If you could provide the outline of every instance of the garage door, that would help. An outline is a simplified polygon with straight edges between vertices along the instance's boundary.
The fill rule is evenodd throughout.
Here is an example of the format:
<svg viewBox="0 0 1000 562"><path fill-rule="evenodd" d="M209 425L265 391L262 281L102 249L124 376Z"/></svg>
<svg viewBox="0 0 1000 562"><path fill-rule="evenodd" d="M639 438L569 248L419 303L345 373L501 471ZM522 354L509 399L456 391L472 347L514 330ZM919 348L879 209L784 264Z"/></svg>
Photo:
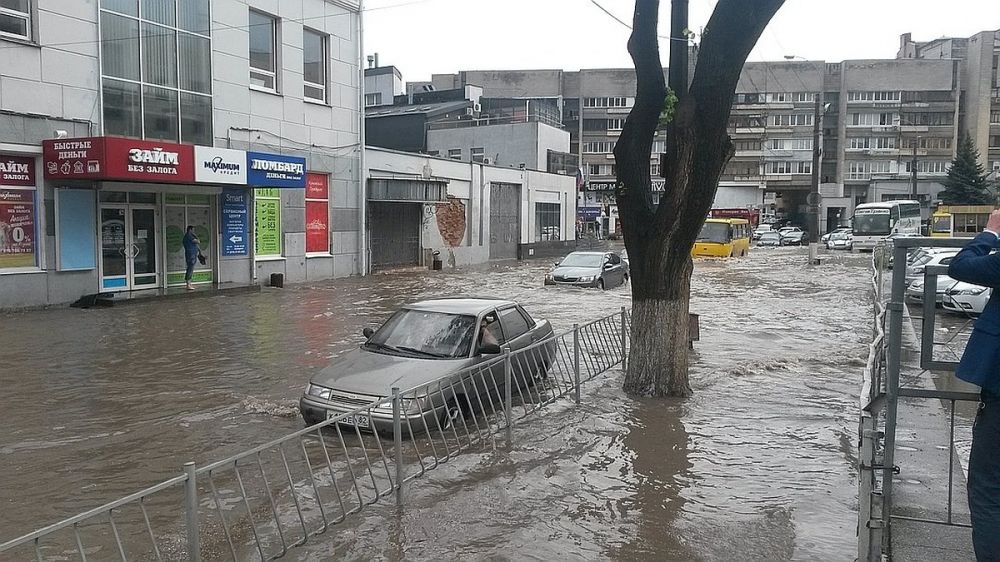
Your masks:
<svg viewBox="0 0 1000 562"><path fill-rule="evenodd" d="M517 259L517 248L520 241L520 186L516 184L500 183L490 183L490 259Z"/></svg>
<svg viewBox="0 0 1000 562"><path fill-rule="evenodd" d="M420 234L422 205L418 203L371 202L369 206L370 214L371 258L373 270L397 267L415 266L420 264Z"/></svg>

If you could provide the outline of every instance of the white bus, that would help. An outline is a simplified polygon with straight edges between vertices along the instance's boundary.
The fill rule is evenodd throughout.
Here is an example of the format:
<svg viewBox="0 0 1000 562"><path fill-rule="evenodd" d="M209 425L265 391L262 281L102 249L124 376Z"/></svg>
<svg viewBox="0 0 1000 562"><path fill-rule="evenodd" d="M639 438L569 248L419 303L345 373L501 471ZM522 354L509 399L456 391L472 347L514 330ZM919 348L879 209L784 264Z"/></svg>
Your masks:
<svg viewBox="0 0 1000 562"><path fill-rule="evenodd" d="M858 205L855 209L853 220L853 249L861 251L872 251L878 243L893 234L905 236L919 236L921 232L921 217L920 202L911 200L898 200L876 203L866 203Z"/></svg>

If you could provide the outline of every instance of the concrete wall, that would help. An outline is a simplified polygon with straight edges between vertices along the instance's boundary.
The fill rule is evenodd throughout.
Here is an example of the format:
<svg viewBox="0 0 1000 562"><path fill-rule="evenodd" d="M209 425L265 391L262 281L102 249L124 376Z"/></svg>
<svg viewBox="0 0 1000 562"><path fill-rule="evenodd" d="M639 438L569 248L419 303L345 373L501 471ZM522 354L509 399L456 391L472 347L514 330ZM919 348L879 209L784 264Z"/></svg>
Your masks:
<svg viewBox="0 0 1000 562"><path fill-rule="evenodd" d="M532 122L522 123L431 130L427 132L427 151L437 151L441 155L447 155L449 149L462 148L464 161L470 160L470 149L474 147L484 148L484 153L496 166L517 168L521 162L529 169L544 171L547 167L547 150L569 152L570 133L548 125Z"/></svg>
<svg viewBox="0 0 1000 562"><path fill-rule="evenodd" d="M819 92L822 88L825 63L821 61L777 61L773 62L747 62L742 69L736 92L743 93L807 92Z"/></svg>
<svg viewBox="0 0 1000 562"><path fill-rule="evenodd" d="M733 186L720 185L711 208L739 208L756 207L762 205L763 191L758 185L731 185Z"/></svg>
<svg viewBox="0 0 1000 562"><path fill-rule="evenodd" d="M403 93L402 81L396 69L390 66L365 70L365 92L366 96L373 93L381 93L381 101L378 105L393 105L395 96Z"/></svg>

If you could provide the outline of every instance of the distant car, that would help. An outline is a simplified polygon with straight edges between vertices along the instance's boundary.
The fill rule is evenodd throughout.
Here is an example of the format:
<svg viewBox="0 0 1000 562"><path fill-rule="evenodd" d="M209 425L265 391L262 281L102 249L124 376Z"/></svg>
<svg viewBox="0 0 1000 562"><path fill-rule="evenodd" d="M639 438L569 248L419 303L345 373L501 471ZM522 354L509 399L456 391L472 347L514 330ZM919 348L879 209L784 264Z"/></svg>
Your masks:
<svg viewBox="0 0 1000 562"><path fill-rule="evenodd" d="M545 276L544 285L568 285L606 289L624 284L629 279L629 272L626 264L616 252L585 251L571 252L561 261L556 263L556 267Z"/></svg>
<svg viewBox="0 0 1000 562"><path fill-rule="evenodd" d="M781 245L801 245L807 242L807 233L796 227L789 227L786 229L778 230L781 237Z"/></svg>
<svg viewBox="0 0 1000 562"><path fill-rule="evenodd" d="M840 231L832 233L826 241L826 247L831 250L851 250L853 246L853 235L849 232Z"/></svg>
<svg viewBox="0 0 1000 562"><path fill-rule="evenodd" d="M924 255L908 265L906 269L905 278L907 285L923 279L926 267L939 265L946 266L950 264L953 257L959 252L956 248L948 252L943 252L929 253Z"/></svg>
<svg viewBox="0 0 1000 562"><path fill-rule="evenodd" d="M779 233L775 231L762 232L760 237L757 241L757 246L772 246L774 247L781 246L781 237Z"/></svg>
<svg viewBox="0 0 1000 562"><path fill-rule="evenodd" d="M982 313L991 295L991 288L984 287L963 282L958 282L947 290L942 302L943 308L952 312L978 315Z"/></svg>
<svg viewBox="0 0 1000 562"><path fill-rule="evenodd" d="M852 229L849 227L838 227L838 228L821 236L820 241L825 244L834 234L841 233L851 233Z"/></svg>
<svg viewBox="0 0 1000 562"><path fill-rule="evenodd" d="M752 238L754 240L759 240L762 235L767 232L774 232L774 230L770 224L761 224L753 231Z"/></svg>
<svg viewBox="0 0 1000 562"><path fill-rule="evenodd" d="M944 300L946 292L950 290L958 281L946 275L941 275L937 277L937 284L935 292L935 304L942 304ZM922 303L925 283L923 277L912 282L905 291L905 298L911 302Z"/></svg>
<svg viewBox="0 0 1000 562"><path fill-rule="evenodd" d="M404 397L403 426L418 431L445 426L468 414L469 404L488 403L490 392L494 397L503 386L502 367L499 378L480 374L474 378L467 368L495 358L506 348L514 352L554 336L549 321L534 319L515 302L506 300L455 298L423 301L403 306L376 331L365 328L366 343L336 359L311 379L300 401L300 411L305 423L312 425L390 396L392 387L413 391L414 395ZM384 405L362 414L348 416L340 423L366 431L391 432L393 421L392 406ZM522 386L546 375L547 365L543 362L516 365L518 386ZM421 391L420 386L440 380L458 390L453 393ZM479 396L463 396L463 392L472 392Z"/></svg>

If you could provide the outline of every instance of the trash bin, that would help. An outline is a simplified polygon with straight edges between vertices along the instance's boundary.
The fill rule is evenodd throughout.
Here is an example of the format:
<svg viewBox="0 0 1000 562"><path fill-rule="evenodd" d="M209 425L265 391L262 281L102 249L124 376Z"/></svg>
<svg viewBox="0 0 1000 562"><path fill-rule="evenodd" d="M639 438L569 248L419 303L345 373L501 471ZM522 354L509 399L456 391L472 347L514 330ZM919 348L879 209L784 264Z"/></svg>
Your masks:
<svg viewBox="0 0 1000 562"><path fill-rule="evenodd" d="M284 275L281 273L272 273L270 276L270 286L272 287L283 288L283 281Z"/></svg>
<svg viewBox="0 0 1000 562"><path fill-rule="evenodd" d="M443 263L440 257L440 251L434 251L432 261L432 270L438 271L443 269Z"/></svg>

